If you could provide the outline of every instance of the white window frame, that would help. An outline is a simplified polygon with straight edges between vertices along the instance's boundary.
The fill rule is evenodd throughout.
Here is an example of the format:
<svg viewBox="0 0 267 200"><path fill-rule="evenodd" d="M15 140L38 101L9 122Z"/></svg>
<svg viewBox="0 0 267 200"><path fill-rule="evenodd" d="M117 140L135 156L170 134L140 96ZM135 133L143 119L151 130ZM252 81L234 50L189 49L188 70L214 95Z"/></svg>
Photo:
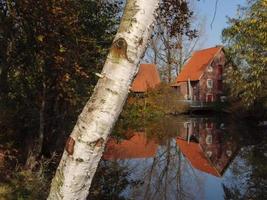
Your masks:
<svg viewBox="0 0 267 200"><path fill-rule="evenodd" d="M212 72L213 71L213 67L210 65L209 65L207 70L208 72Z"/></svg>
<svg viewBox="0 0 267 200"><path fill-rule="evenodd" d="M205 139L206 140L206 144L209 145L213 144L212 143L212 135L210 134L208 134Z"/></svg>
<svg viewBox="0 0 267 200"><path fill-rule="evenodd" d="M207 79L207 88L212 89L213 87L213 80L211 79Z"/></svg>

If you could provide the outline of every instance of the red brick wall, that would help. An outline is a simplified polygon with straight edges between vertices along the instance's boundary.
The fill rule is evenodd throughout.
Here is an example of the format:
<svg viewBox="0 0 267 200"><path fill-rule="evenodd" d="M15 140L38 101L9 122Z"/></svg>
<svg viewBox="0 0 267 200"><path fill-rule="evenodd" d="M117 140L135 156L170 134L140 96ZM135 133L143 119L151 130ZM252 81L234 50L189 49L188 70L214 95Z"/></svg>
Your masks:
<svg viewBox="0 0 267 200"><path fill-rule="evenodd" d="M225 56L223 51L220 51L216 56L209 67L207 67L199 81L191 81L191 85L193 88L193 99L194 101L198 101L207 102L207 100L215 101L219 100L221 99L219 99L222 94L223 86L222 80L223 78L222 74L224 69L225 61ZM187 82L180 82L179 91L178 91L186 100L187 94L188 96ZM208 88L207 85L207 81L208 79L212 80L212 88Z"/></svg>
<svg viewBox="0 0 267 200"><path fill-rule="evenodd" d="M212 101L220 100L219 99L219 98L222 94L223 87L222 80L223 77L222 74L224 68L225 62L225 56L223 51L220 51L216 56L211 64L211 66L206 68L206 69L203 75L200 79L199 84L199 100L205 102L207 101L210 96L212 96ZM208 79L212 80L212 88L208 88L207 85L207 81Z"/></svg>

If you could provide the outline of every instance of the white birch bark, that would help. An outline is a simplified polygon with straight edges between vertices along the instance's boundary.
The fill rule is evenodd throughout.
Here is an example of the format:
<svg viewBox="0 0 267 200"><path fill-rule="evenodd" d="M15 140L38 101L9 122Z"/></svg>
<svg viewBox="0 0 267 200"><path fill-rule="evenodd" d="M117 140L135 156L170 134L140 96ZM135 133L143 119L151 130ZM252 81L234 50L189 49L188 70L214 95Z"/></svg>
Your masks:
<svg viewBox="0 0 267 200"><path fill-rule="evenodd" d="M146 49L147 42L150 37L153 23L155 19L155 15L159 0L127 0L120 26L113 43L101 74L97 74L100 78L96 86L93 94L81 113L66 145L65 150L62 157L54 178L53 178L48 199L51 200L84 200L88 195L90 186L99 161L102 155L107 138L111 131L122 109L128 94L129 88L133 78L137 71L137 66Z"/></svg>

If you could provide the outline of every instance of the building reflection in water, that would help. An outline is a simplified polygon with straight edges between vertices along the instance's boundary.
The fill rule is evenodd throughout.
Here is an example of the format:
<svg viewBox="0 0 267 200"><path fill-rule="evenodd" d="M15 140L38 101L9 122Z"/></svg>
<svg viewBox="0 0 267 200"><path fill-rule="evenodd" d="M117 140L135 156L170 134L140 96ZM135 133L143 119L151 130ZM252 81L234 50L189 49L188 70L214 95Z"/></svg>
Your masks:
<svg viewBox="0 0 267 200"><path fill-rule="evenodd" d="M204 172L218 177L222 176L237 152L238 148L236 141L227 132L223 123L218 126L213 122L204 119L198 120L192 119L186 122L185 122L183 127L181 127L179 131L180 133L176 140L179 147L181 151L186 158L191 164L194 168Z"/></svg>
<svg viewBox="0 0 267 200"><path fill-rule="evenodd" d="M153 134L148 137L149 133L144 131L134 132L128 131L122 139L116 139L112 138L108 140L104 154L98 170L100 174L110 174L110 177L102 178L95 181L94 188L98 188L103 183L106 189L101 190L97 189L99 195L105 195L109 191L115 191L120 188L119 195L126 199L144 199L148 200L177 199L204 199L210 195L205 185L208 178L216 181L223 180L217 177L222 177L225 171L237 153L238 146L231 134L228 131L224 124L217 124L207 119L199 118L189 118L185 121L177 121L176 125L169 126L167 123L165 128L167 133L168 128L175 129L169 137L165 136L163 141L161 132L158 137L156 132L159 132L157 126L149 131ZM116 183L128 183L119 188ZM108 182L115 183L110 185L105 184ZM95 195L88 199L96 199ZM115 175L122 178L114 178ZM164 128L160 127L162 132Z"/></svg>
<svg viewBox="0 0 267 200"><path fill-rule="evenodd" d="M191 119L186 122L182 123L178 126L177 125L179 135L177 136L176 141L178 147L187 160L189 161L192 167L203 172L219 177L222 176L237 152L238 148L236 141L228 134L224 124L217 125L211 121L203 119ZM135 132L128 135L128 139L118 140L111 138L106 145L106 150L103 156L103 160L116 160L146 158L151 158L155 156L157 152L158 145L154 139L147 139L145 132Z"/></svg>

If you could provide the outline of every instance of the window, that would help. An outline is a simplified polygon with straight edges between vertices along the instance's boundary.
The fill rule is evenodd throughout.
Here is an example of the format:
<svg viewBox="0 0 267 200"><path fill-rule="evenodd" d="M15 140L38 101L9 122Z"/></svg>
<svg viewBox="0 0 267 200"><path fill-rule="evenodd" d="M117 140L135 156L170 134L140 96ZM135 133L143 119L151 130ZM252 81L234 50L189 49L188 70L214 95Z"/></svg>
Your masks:
<svg viewBox="0 0 267 200"><path fill-rule="evenodd" d="M210 134L209 133L206 137L206 144L208 145L212 144L212 135Z"/></svg>
<svg viewBox="0 0 267 200"><path fill-rule="evenodd" d="M208 72L212 72L213 70L212 66L210 64L208 67L208 71L207 69Z"/></svg>
<svg viewBox="0 0 267 200"><path fill-rule="evenodd" d="M213 102L213 94L206 94L206 102Z"/></svg>
<svg viewBox="0 0 267 200"><path fill-rule="evenodd" d="M209 158L212 156L212 151L207 151L206 154Z"/></svg>
<svg viewBox="0 0 267 200"><path fill-rule="evenodd" d="M211 79L207 79L207 88L213 88L213 81Z"/></svg>
<svg viewBox="0 0 267 200"><path fill-rule="evenodd" d="M232 151L230 150L226 150L226 154L229 158L232 154Z"/></svg>

